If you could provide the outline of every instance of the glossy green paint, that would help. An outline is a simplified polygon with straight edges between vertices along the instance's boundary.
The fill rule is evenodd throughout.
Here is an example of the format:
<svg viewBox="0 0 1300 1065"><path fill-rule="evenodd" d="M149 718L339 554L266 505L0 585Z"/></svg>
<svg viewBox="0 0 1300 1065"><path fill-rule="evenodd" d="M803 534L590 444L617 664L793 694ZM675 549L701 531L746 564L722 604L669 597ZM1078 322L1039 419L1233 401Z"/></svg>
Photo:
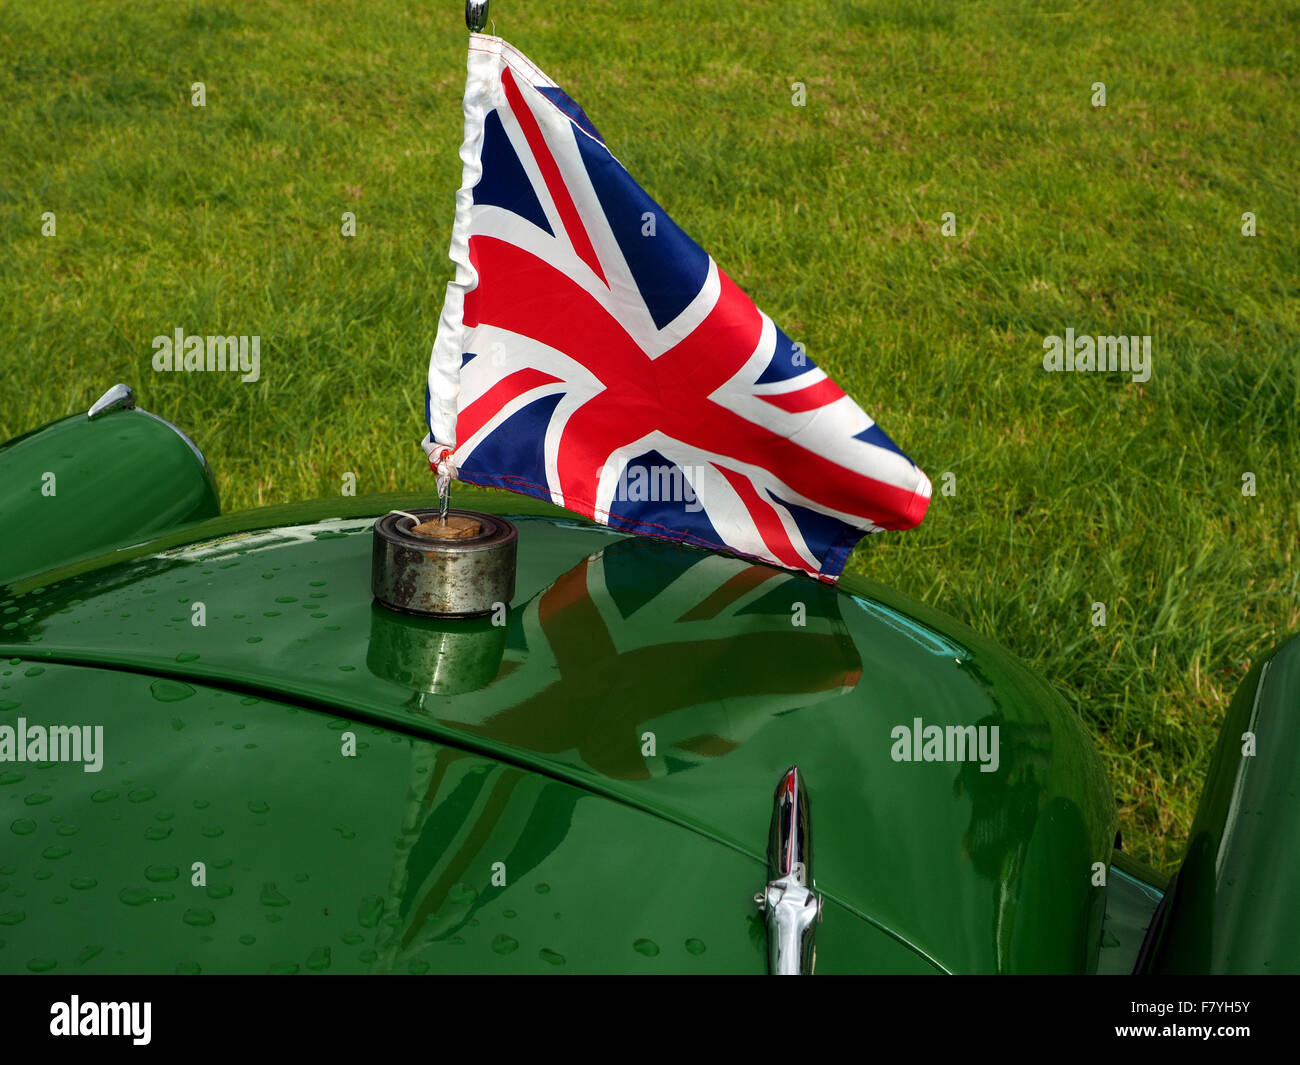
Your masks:
<svg viewBox="0 0 1300 1065"><path fill-rule="evenodd" d="M763 871L752 859L631 807L604 800L581 788L408 733L226 690L127 672L18 662L0 666L5 723L72 724L92 718L103 727L102 769L86 773L80 764L7 764L0 780L4 848L0 864L0 971L69 973L390 972L525 973L551 972L688 973L763 972L763 930L742 904ZM842 970L864 963L902 972L922 968L914 955L840 907L828 906L823 966ZM340 756L350 735L356 738L356 757ZM96 692L93 716L82 711L89 690ZM494 862L504 864L504 883L493 883Z"/></svg>
<svg viewBox="0 0 1300 1065"><path fill-rule="evenodd" d="M154 545L23 581L0 594L0 652L23 660L121 669L346 717L534 779L547 779L686 839L747 871L748 880L727 879L709 919L720 928L756 928L751 898L761 885L773 783L795 761L811 787L817 882L831 913L818 936L819 971L1091 972L1097 968L1105 890L1091 886L1093 863L1109 863L1116 813L1099 760L1080 725L1053 691L989 641L954 622L867 582L845 579L839 591L810 579L720 555L618 534L525 499L457 488L457 505L513 515L519 527L519 575L506 631L415 622L372 606L368 586L371 520L408 499L341 501L219 519ZM998 725L1001 743L998 771L982 773L977 763L894 761L892 729L920 717L926 725ZM353 800L389 780L367 770L351 791L337 784L337 752L324 751L313 762L275 771L285 788L312 800L341 790ZM641 843L657 887L685 921L697 906L659 836ZM604 839L584 832L567 844L592 892L616 890L602 870ZM454 660L468 663L451 689L431 690L429 663L454 643ZM130 759L164 757L160 739L123 728ZM66 704L96 709L118 704L87 680ZM611 930L607 956L583 964L597 971L622 968ZM466 883L481 893L487 848ZM206 627L192 625L195 602L204 603ZM324 849L308 874L335 862ZM547 830L548 815L538 815L530 832ZM137 713L157 709L136 693Z"/></svg>
<svg viewBox="0 0 1300 1065"><path fill-rule="evenodd" d="M168 530L213 517L219 513L216 488L209 471L191 445L170 425L141 410L116 410L90 420L84 414L67 417L0 445L0 581L11 580L86 556L151 539Z"/></svg>
<svg viewBox="0 0 1300 1065"><path fill-rule="evenodd" d="M1235 694L1221 733L1190 835L1187 853L1171 887L1167 913L1158 931L1150 969L1168 973L1300 973L1300 815L1300 637L1291 639L1254 667ZM1253 754L1246 753L1246 733L1254 737Z"/></svg>

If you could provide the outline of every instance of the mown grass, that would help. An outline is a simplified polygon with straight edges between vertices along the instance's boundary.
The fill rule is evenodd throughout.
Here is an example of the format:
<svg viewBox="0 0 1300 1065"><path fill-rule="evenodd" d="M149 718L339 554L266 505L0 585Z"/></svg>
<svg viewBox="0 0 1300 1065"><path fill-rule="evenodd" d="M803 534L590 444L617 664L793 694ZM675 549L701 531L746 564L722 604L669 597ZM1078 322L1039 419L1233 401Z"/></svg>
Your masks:
<svg viewBox="0 0 1300 1065"><path fill-rule="evenodd" d="M579 99L632 173L767 311L881 421L937 482L953 473L956 495L938 495L919 531L873 538L849 564L994 636L1056 683L1093 730L1112 770L1128 850L1166 870L1178 860L1226 702L1252 660L1299 626L1300 280L1297 276L1297 28L1300 6L1256 0L1150 3L749 0L746 4L499 0L495 25ZM335 494L351 471L361 492L430 486L421 452L423 375L449 270L445 249L459 167L465 36L458 2L23 3L0 1L0 351L0 439L85 406L115 380L132 381L145 404L192 431L216 467L226 509ZM262 336L262 381L152 373L151 339L175 329ZM1042 372L1042 338L1071 327L1079 334L1151 334L1155 360L1150 382ZM357 213L357 237L340 237L342 211ZM207 85L207 107L189 106L193 81ZM807 85L807 106L791 106L793 82ZM1106 627L1091 625L1092 603L1107 604ZM1106 83L1106 107L1091 106L1093 82ZM1256 213L1258 235L1241 235L1244 211ZM40 235L45 211L56 213L57 236ZM1242 473L1256 474L1257 496L1242 496ZM957 234L942 235L943 212L955 213Z"/></svg>

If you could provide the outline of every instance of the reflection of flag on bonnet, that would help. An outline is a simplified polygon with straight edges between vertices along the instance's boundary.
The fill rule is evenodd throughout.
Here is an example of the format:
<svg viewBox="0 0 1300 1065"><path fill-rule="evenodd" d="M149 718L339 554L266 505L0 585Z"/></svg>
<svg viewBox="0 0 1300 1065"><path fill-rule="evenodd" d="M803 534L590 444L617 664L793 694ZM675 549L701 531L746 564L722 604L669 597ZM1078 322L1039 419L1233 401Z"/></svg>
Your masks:
<svg viewBox="0 0 1300 1065"><path fill-rule="evenodd" d="M593 771L608 780L630 781L683 770L731 753L783 714L828 702L856 688L862 676L862 660L841 616L836 591L769 568L722 556L670 550L663 545L628 537L583 560L510 615L506 655L496 681L481 691L459 697L431 710L441 724L497 743L547 756L583 774ZM645 758L640 737L647 726L655 732L660 758ZM792 604L801 605L802 625L791 626Z"/></svg>
<svg viewBox="0 0 1300 1065"><path fill-rule="evenodd" d="M620 529L729 551L836 580L852 547L865 532L912 527L923 518L931 493L928 478L842 390L798 349L632 179L579 107L521 54L497 37L472 34L464 105L463 186L459 192L450 254L458 269L447 293L429 370L427 450L432 463L470 483L502 487L536 496Z"/></svg>

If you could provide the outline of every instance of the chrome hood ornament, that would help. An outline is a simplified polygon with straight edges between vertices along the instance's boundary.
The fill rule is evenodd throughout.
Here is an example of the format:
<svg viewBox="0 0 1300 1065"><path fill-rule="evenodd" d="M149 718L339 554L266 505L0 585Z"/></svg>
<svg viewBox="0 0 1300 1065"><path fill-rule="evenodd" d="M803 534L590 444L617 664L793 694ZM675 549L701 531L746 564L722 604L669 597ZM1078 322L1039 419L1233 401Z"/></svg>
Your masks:
<svg viewBox="0 0 1300 1065"><path fill-rule="evenodd" d="M128 385L119 383L107 390L89 409L87 413L87 419L93 420L108 412L119 409L132 410L136 409L136 397L132 388Z"/></svg>
<svg viewBox="0 0 1300 1065"><path fill-rule="evenodd" d="M755 896L755 903L766 913L769 956L769 970L772 975L812 975L815 963L814 931L821 918L821 898L813 892L811 835L809 801L798 766L792 766L782 777L775 793L768 849L768 885Z"/></svg>

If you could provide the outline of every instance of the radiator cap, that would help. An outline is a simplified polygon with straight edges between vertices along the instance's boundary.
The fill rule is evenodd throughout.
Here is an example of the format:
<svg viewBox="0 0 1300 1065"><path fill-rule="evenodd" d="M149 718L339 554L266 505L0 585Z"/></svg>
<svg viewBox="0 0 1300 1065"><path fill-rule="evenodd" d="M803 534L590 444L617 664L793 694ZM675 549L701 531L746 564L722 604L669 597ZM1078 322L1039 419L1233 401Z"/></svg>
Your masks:
<svg viewBox="0 0 1300 1065"><path fill-rule="evenodd" d="M377 520L374 527L372 561L372 592L377 602L391 609L424 616L443 617L477 617L500 611L503 615L515 593L517 529L510 521L494 515L464 510L449 509L446 526L440 523L437 509L419 509L405 512L390 512Z"/></svg>

